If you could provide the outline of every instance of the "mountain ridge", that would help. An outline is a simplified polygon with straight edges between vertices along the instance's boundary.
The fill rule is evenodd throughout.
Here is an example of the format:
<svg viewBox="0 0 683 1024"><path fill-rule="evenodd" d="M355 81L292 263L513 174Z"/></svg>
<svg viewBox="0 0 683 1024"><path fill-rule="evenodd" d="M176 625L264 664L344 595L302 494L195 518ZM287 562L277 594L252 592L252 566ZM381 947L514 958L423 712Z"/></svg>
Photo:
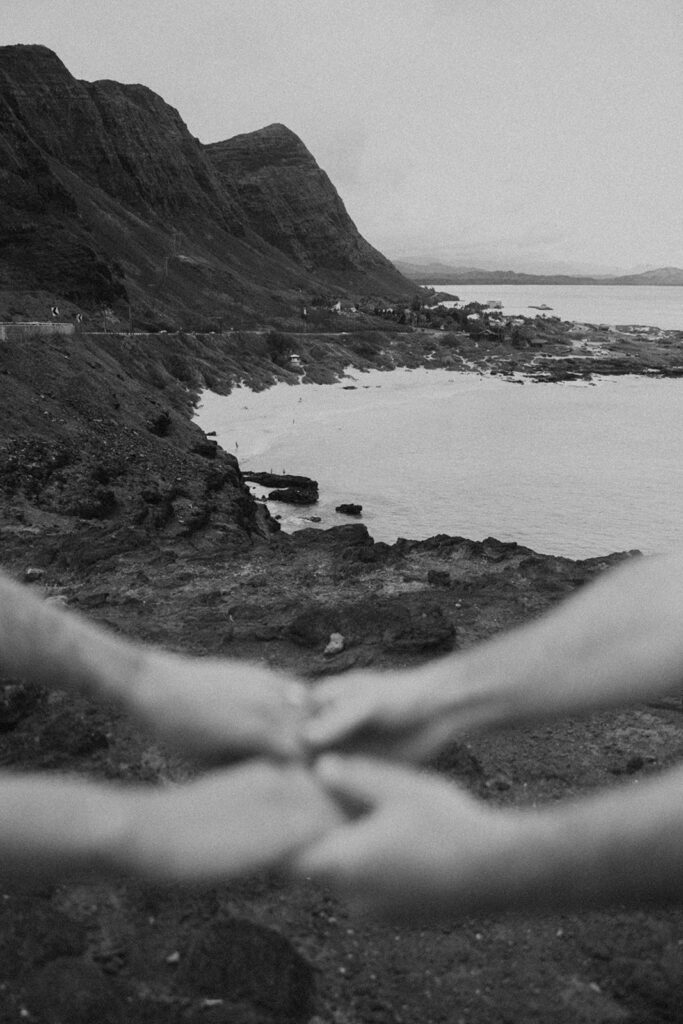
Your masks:
<svg viewBox="0 0 683 1024"><path fill-rule="evenodd" d="M0 288L10 291L38 289L86 309L106 304L129 316L131 307L139 324L196 327L210 315L229 318L236 325L291 315L308 295L318 293L409 296L415 287L360 236L334 187L299 138L284 128L290 152L298 157L278 169L277 151L283 136L266 128L240 137L240 145L226 141L205 146L191 134L178 111L145 85L127 85L105 79L89 83L74 78L54 52L41 45L0 46L0 158L6 170L0 182ZM317 212L330 253L312 249L316 217L303 234L292 220L304 188L315 185L320 204ZM274 203L278 210L261 212L279 225L277 234L259 235L255 203ZM252 167L245 169L235 157L239 149L251 152ZM260 176L269 186L255 191L253 178Z"/></svg>
<svg viewBox="0 0 683 1024"><path fill-rule="evenodd" d="M404 259L396 259L393 264L418 284L456 285L461 284L574 284L597 285L642 285L683 286L683 269L675 267L663 267L639 273L620 275L540 274L532 274L509 270L486 270L474 267L454 267L435 261L430 261L423 263L412 262Z"/></svg>

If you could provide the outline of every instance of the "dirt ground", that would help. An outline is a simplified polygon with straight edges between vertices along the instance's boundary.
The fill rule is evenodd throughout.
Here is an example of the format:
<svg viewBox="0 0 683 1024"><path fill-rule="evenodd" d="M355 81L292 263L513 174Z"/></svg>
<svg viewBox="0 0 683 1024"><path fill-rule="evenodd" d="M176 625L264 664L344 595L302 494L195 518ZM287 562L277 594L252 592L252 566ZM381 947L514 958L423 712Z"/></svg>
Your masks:
<svg viewBox="0 0 683 1024"><path fill-rule="evenodd" d="M81 353L93 393L66 381L50 384L51 397L35 403L54 367L45 351L29 367L15 354L0 357L3 393L3 468L13 456L13 473L4 472L0 524L0 564L20 581L34 567L32 588L125 635L190 652L258 659L301 672L311 681L353 666L391 667L424 662L536 615L626 555L579 562L537 554L513 544L440 537L419 543L374 544L361 524L284 536L272 532L243 495L234 459L192 451L203 440L188 422L184 392L164 390L148 408L149 392L116 352ZM446 927L411 931L360 921L330 892L271 874L208 890L152 886L124 879L94 883L80 881L0 892L0 1020L60 1024L199 1021L209 1024L394 1024L527 1024L676 1023L683 1000L683 908L579 914L456 920ZM630 785L683 759L683 704L675 697L629 710L489 736L470 736L442 754L434 768L490 801L507 804L554 801L609 785ZM3 770L41 769L153 784L199 771L162 748L112 709L57 692L36 691L21 680L1 679L0 684L0 765ZM43 473L47 448L27 449L46 407L52 420L45 435L69 448L73 438L88 438L87 457ZM86 364L99 361L118 384L104 422L88 434L89 401L103 405L96 389L103 372ZM105 451L94 435L114 446L120 470L105 479L96 471ZM332 660L322 653L332 631L346 636L346 650ZM94 517L73 504L85 491L100 503ZM157 418L168 407L171 424L165 437L155 433ZM151 480L166 502L140 497ZM185 493L166 491L179 476Z"/></svg>

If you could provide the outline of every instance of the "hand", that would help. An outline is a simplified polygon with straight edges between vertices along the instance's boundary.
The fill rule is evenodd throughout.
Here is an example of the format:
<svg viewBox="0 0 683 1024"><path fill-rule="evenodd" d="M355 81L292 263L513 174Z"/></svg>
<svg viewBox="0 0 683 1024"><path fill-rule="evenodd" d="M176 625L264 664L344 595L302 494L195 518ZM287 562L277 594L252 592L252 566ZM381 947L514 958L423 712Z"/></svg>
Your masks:
<svg viewBox="0 0 683 1024"><path fill-rule="evenodd" d="M401 758L413 761L426 760L459 734L468 725L465 690L459 694L455 683L451 683L449 691L442 694L441 669L438 663L410 671L385 673L355 672L320 683L310 693L311 717L304 730L305 739L311 750L319 752L331 748L358 753ZM456 671L452 667L447 674L455 677ZM457 702L463 705L458 713Z"/></svg>
<svg viewBox="0 0 683 1024"><path fill-rule="evenodd" d="M515 814L490 808L437 777L367 759L329 755L320 759L316 768L317 777L348 814L355 813L355 819L345 822L294 859L294 870L299 875L310 876L339 888L359 910L393 920L414 922L503 907L509 852L525 834L522 812Z"/></svg>
<svg viewBox="0 0 683 1024"><path fill-rule="evenodd" d="M277 758L296 758L302 755L301 728L307 704L308 691L305 686L287 675L251 663L205 658L189 658L153 650L143 656L139 673L130 691L130 708L161 737L183 751L209 761L224 762L255 754L268 754Z"/></svg>
<svg viewBox="0 0 683 1024"><path fill-rule="evenodd" d="M303 767L274 765L265 761L253 761L242 766L213 773L194 782L158 790L140 789L123 795L123 825L113 846L113 866L158 881L176 881L214 883L280 865L305 846L341 824L344 816L318 782Z"/></svg>

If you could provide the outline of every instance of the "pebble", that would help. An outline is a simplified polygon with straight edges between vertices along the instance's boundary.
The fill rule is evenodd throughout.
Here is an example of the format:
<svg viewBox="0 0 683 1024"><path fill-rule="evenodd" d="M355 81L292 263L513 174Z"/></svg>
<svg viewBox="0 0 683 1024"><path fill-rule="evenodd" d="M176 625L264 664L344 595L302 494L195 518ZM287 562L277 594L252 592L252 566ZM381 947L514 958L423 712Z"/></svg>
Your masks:
<svg viewBox="0 0 683 1024"><path fill-rule="evenodd" d="M330 635L328 643L324 650L324 655L328 656L332 656L342 652L345 646L345 641L343 635L335 632Z"/></svg>

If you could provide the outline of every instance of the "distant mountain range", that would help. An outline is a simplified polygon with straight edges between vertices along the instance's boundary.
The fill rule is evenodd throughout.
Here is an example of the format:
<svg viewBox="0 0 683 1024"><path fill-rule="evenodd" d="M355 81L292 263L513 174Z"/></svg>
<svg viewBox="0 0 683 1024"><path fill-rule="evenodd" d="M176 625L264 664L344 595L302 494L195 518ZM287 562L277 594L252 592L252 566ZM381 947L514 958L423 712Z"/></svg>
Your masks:
<svg viewBox="0 0 683 1024"><path fill-rule="evenodd" d="M510 270L503 271L466 267L452 267L437 261L415 262L404 260L394 260L394 265L407 277L421 284L457 285L462 284L524 284L644 285L683 286L683 269L674 267L666 267L635 274L615 276L589 276L558 274L543 275L522 273Z"/></svg>
<svg viewBox="0 0 683 1024"><path fill-rule="evenodd" d="M192 136L178 112L145 86L75 80L55 53L41 45L0 46L0 299L0 320L16 307L11 294L41 292L88 310L108 305L126 317L130 308L138 325L193 326L211 319L237 325L290 316L314 296L409 298L416 287L359 234L333 184L298 137L280 123L209 146Z"/></svg>

